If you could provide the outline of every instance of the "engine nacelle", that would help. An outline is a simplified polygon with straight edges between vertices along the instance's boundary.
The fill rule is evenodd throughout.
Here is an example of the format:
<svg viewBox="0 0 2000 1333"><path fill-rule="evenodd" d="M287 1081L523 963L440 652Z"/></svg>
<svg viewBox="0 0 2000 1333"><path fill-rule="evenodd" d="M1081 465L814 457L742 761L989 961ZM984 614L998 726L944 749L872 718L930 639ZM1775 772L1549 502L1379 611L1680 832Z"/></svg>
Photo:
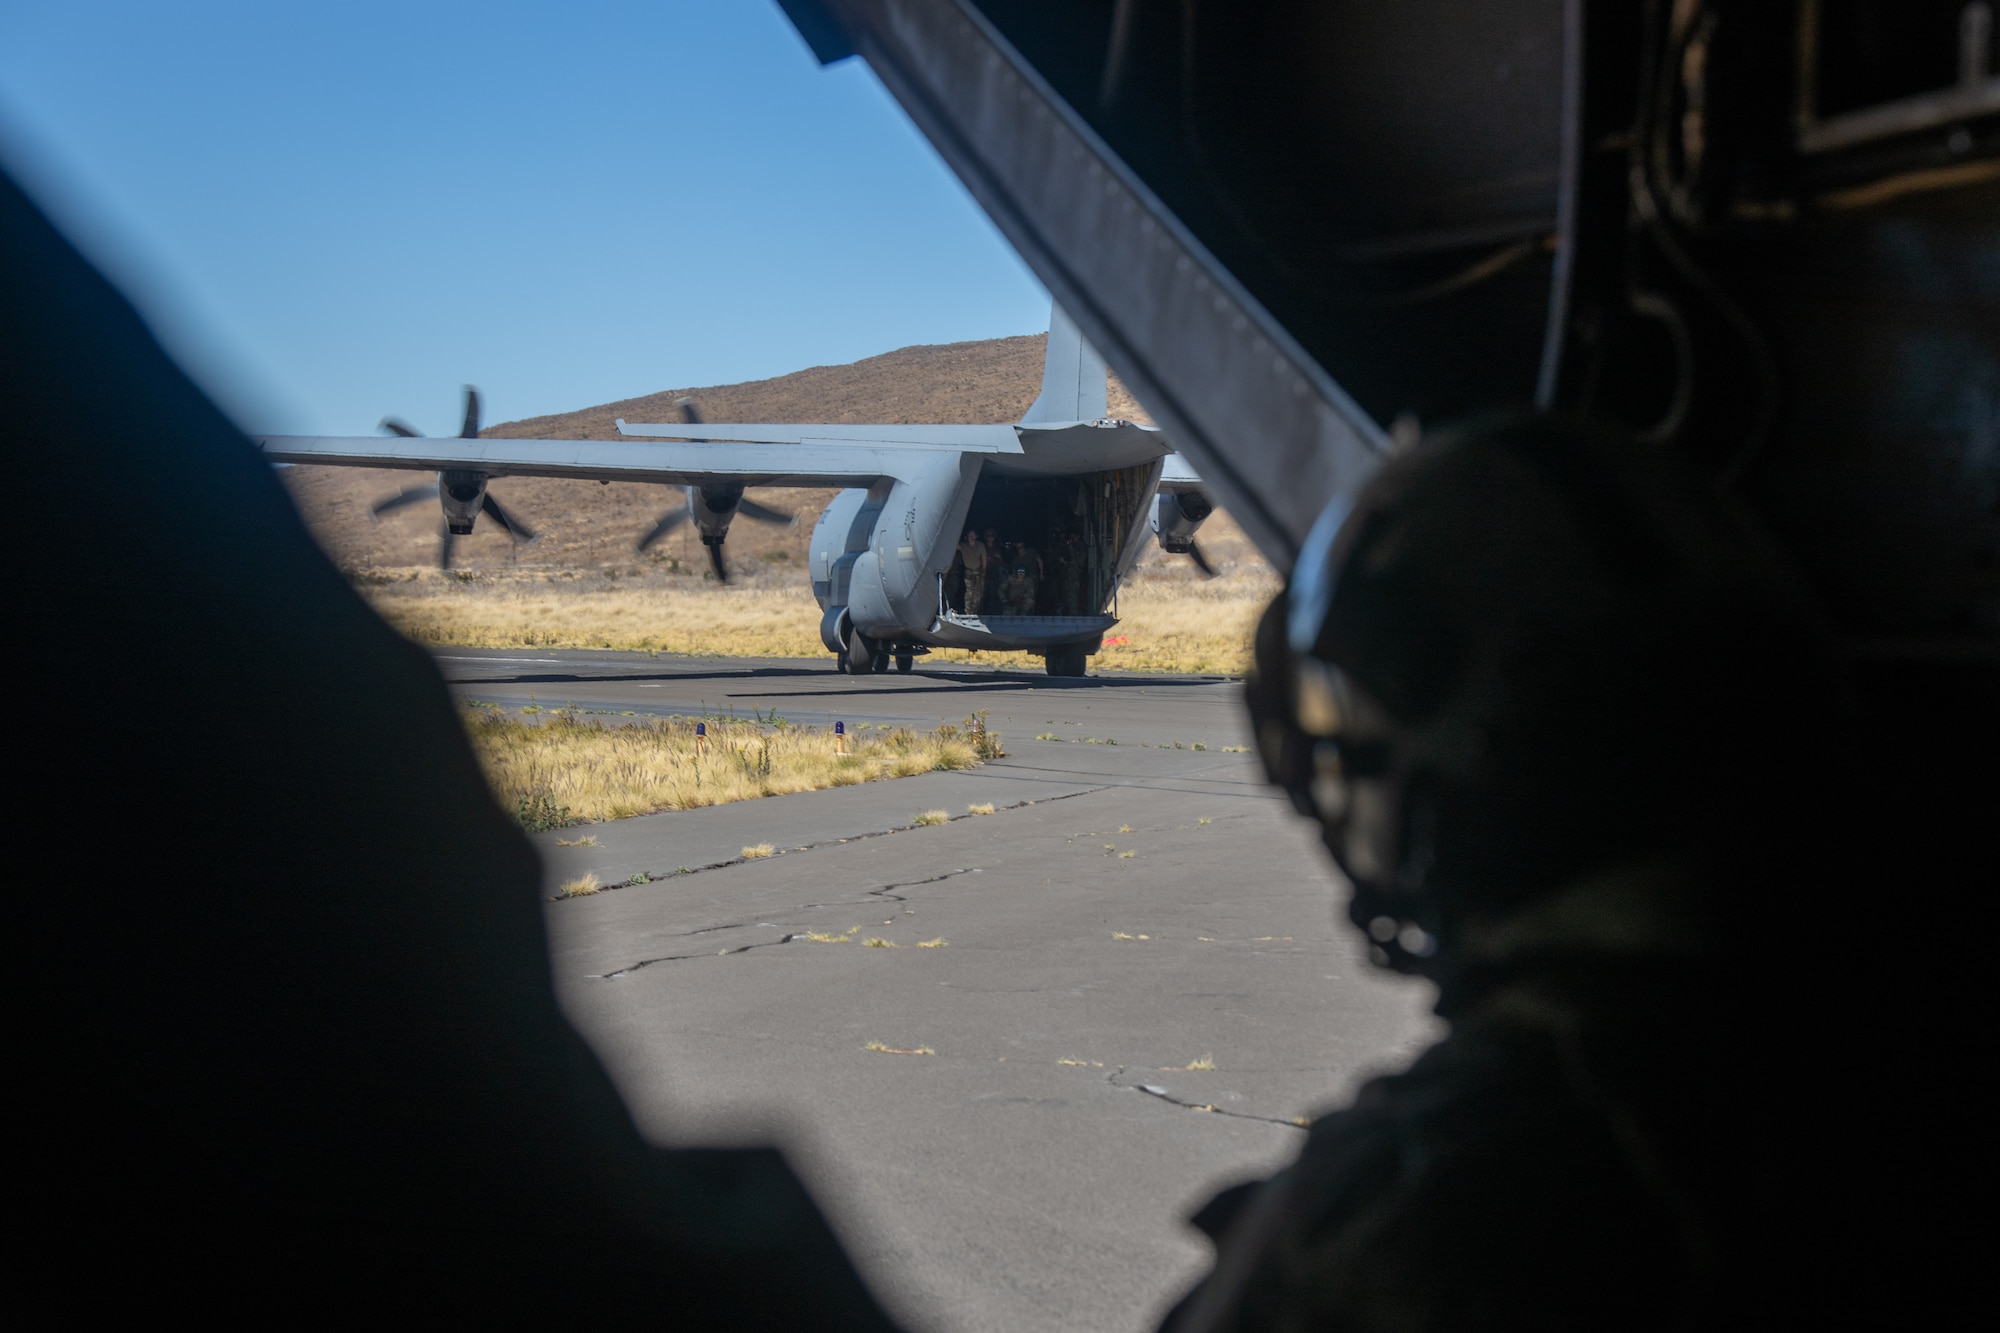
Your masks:
<svg viewBox="0 0 2000 1333"><path fill-rule="evenodd" d="M703 545L720 546L725 541L729 527L735 517L745 489L742 483L719 483L691 489L690 509Z"/></svg>
<svg viewBox="0 0 2000 1333"><path fill-rule="evenodd" d="M439 472L438 494L448 530L451 534L461 536L473 533L475 521L483 507L489 475L485 473L471 470L452 469Z"/></svg>
<svg viewBox="0 0 2000 1333"><path fill-rule="evenodd" d="M1162 550L1174 554L1187 554L1191 551L1197 529L1213 512L1214 502L1201 490L1176 491L1157 494L1152 525Z"/></svg>

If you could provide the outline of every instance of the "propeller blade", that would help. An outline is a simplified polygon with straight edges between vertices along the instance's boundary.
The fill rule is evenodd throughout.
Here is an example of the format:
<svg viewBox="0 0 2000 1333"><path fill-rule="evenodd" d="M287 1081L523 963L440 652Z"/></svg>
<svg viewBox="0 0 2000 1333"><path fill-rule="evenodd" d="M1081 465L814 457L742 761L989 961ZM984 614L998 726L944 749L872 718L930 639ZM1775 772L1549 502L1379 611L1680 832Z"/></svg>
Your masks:
<svg viewBox="0 0 2000 1333"><path fill-rule="evenodd" d="M746 497L738 502L738 515L765 523L789 527L797 521L797 514L793 512L780 511L761 504Z"/></svg>
<svg viewBox="0 0 2000 1333"><path fill-rule="evenodd" d="M441 571L447 570L451 567L455 538L448 526L441 526L438 564Z"/></svg>
<svg viewBox="0 0 2000 1333"><path fill-rule="evenodd" d="M684 424L703 424L703 418L694 401L689 397L683 397L677 400L676 405L682 413Z"/></svg>
<svg viewBox="0 0 2000 1333"><path fill-rule="evenodd" d="M474 438L478 436L480 427L481 403L479 392L475 387L468 385L464 387L465 409L462 427L460 433L460 438Z"/></svg>
<svg viewBox="0 0 2000 1333"><path fill-rule="evenodd" d="M489 492L483 499L481 509L516 541L530 544L538 539L540 535L505 509Z"/></svg>
<svg viewBox="0 0 2000 1333"><path fill-rule="evenodd" d="M378 429L386 433L405 438L416 438L421 437L421 432L410 426L399 418L392 416L386 416L378 424Z"/></svg>
<svg viewBox="0 0 2000 1333"><path fill-rule="evenodd" d="M1188 554L1196 566L1204 576L1211 578L1215 577L1217 572L1215 568L1196 541L1191 540L1189 545Z"/></svg>
<svg viewBox="0 0 2000 1333"><path fill-rule="evenodd" d="M683 507L669 510L664 513L654 527L638 541L636 548L638 552L643 553L689 518L689 512Z"/></svg>
<svg viewBox="0 0 2000 1333"><path fill-rule="evenodd" d="M729 582L729 575L723 552L723 544L718 543L705 546L713 570L719 583L725 583Z"/></svg>
<svg viewBox="0 0 2000 1333"><path fill-rule="evenodd" d="M374 504L370 510L371 518L377 519L386 514L424 500L435 500L439 491L435 482L430 484L408 487Z"/></svg>

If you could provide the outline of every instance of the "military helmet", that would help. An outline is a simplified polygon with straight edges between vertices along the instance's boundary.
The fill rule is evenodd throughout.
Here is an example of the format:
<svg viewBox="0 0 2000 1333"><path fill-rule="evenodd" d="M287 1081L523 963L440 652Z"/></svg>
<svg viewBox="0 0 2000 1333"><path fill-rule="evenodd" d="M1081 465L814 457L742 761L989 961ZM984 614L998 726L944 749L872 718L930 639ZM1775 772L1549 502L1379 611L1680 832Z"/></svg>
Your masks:
<svg viewBox="0 0 2000 1333"><path fill-rule="evenodd" d="M1417 443L1390 460L1351 504L1331 504L1304 544L1290 583L1261 620L1247 693L1266 771L1311 818L1354 889L1349 912L1380 964L1437 976L1475 935L1532 900L1597 869L1664 859L1717 864L1761 844L1800 811L1799 765L1834 722L1826 652L1811 601L1745 508L1671 455L1618 435L1540 417L1494 420Z"/></svg>

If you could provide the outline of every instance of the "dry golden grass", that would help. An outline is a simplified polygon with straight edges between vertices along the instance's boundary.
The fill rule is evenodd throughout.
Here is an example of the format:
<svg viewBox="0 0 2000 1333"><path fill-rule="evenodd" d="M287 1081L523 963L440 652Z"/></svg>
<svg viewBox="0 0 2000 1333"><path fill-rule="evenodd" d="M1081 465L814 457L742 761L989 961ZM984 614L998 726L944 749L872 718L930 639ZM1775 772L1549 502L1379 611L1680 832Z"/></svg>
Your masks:
<svg viewBox="0 0 2000 1333"><path fill-rule="evenodd" d="M975 816L987 816L995 813L995 805L991 802L970 804L967 808L968 814Z"/></svg>
<svg viewBox="0 0 2000 1333"><path fill-rule="evenodd" d="M927 1047L905 1048L895 1048L878 1041L870 1041L863 1046L864 1051L901 1055L909 1055L928 1056L935 1055L934 1049Z"/></svg>
<svg viewBox="0 0 2000 1333"><path fill-rule="evenodd" d="M725 586L693 579L590 586L575 580L484 572L462 580L429 570L374 571L358 578L365 595L403 634L435 646L605 648L697 655L828 658L818 634L820 612L807 591L791 582ZM1252 567L1209 581L1167 576L1135 578L1120 595L1120 622L1091 662L1092 669L1240 674L1248 664L1255 622L1279 585L1266 569ZM974 662L1040 671L1040 659L1023 653L972 653L947 648L921 660L932 664Z"/></svg>
<svg viewBox="0 0 2000 1333"><path fill-rule="evenodd" d="M918 813L913 820L914 826L925 827L941 825L948 823L951 817L947 811L934 809Z"/></svg>
<svg viewBox="0 0 2000 1333"><path fill-rule="evenodd" d="M488 778L502 802L533 828L581 820L601 821L672 809L684 809L935 771L973 768L980 760L974 746L950 727L933 734L898 728L848 736L846 755L836 755L831 731L730 719L706 718L707 743L698 745L694 718L653 719L611 726L560 711L542 714L535 724L490 708L468 709L467 726ZM745 857L770 854L767 845L744 849Z"/></svg>
<svg viewBox="0 0 2000 1333"><path fill-rule="evenodd" d="M603 648L721 656L828 657L818 638L819 612L809 593L800 587L726 586L689 580L682 587L653 585L594 588L527 578L480 577L466 582L430 571L404 571L408 576L385 582L363 581L362 591L386 618L411 639L436 646Z"/></svg>
<svg viewBox="0 0 2000 1333"><path fill-rule="evenodd" d="M601 882L595 872L586 872L584 875L564 882L559 891L558 896L564 898L590 895L598 892L602 886Z"/></svg>

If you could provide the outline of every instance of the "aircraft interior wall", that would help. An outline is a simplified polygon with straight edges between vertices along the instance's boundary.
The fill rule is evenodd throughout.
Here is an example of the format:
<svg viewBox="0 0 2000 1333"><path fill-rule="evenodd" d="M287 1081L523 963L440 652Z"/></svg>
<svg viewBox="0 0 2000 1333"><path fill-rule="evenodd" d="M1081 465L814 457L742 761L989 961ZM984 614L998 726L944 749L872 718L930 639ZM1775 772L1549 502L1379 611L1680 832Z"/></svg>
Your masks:
<svg viewBox="0 0 2000 1333"><path fill-rule="evenodd" d="M1150 467L1141 466L1056 477L1025 477L987 471L979 478L946 583L946 599L951 609L967 615L1098 615L1113 598L1120 554L1126 548L1135 526L1144 522ZM967 579L962 551L966 529L998 542L983 580Z"/></svg>

